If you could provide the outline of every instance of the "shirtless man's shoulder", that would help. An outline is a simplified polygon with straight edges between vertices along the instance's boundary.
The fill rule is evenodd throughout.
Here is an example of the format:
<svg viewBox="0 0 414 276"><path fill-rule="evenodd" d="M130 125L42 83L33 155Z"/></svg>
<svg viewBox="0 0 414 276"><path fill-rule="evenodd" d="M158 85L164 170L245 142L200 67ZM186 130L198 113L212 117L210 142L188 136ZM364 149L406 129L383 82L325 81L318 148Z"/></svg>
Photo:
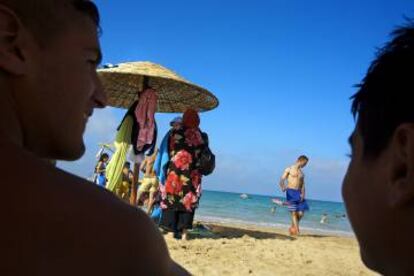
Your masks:
<svg viewBox="0 0 414 276"><path fill-rule="evenodd" d="M20 270L23 275L26 270L32 275L70 275L92 273L91 275L121 275L128 272L133 273L159 275L166 274L170 260L164 240L148 217L141 211L125 204L104 189L82 179L55 168L25 152L14 151L9 148L2 148L9 160L3 164L3 183L12 183L4 186L6 198L0 202L0 212L4 225L1 229L2 259L0 266L16 273ZM18 173L16 167L22 167L25 173ZM160 264L149 268L149 263ZM144 266L146 271L139 270Z"/></svg>

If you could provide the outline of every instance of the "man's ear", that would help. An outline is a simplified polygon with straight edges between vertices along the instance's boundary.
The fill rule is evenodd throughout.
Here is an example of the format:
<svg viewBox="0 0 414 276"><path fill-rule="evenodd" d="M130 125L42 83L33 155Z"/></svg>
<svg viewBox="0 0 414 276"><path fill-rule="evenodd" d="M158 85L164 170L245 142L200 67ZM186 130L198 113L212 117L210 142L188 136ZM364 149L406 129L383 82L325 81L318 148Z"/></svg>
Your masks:
<svg viewBox="0 0 414 276"><path fill-rule="evenodd" d="M414 203L414 124L406 123L397 127L390 142L389 147L390 152L389 175L388 184L389 182L389 191L388 202L391 207L396 208Z"/></svg>
<svg viewBox="0 0 414 276"><path fill-rule="evenodd" d="M23 48L25 44L25 40L28 37L28 33L24 27L22 23L15 13L11 10L3 5L0 5L0 70L8 73L14 75L21 75L25 73L27 64L26 63L25 52Z"/></svg>

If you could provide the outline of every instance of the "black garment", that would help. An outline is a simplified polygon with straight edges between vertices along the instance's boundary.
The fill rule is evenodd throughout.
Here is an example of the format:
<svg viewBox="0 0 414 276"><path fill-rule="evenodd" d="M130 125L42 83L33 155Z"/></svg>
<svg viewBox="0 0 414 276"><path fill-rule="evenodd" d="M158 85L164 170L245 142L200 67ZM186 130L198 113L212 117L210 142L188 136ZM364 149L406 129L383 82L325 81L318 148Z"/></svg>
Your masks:
<svg viewBox="0 0 414 276"><path fill-rule="evenodd" d="M191 229L193 228L194 212L177 211L169 209L164 209L161 216L160 227L165 230L171 232L181 232L185 229Z"/></svg>

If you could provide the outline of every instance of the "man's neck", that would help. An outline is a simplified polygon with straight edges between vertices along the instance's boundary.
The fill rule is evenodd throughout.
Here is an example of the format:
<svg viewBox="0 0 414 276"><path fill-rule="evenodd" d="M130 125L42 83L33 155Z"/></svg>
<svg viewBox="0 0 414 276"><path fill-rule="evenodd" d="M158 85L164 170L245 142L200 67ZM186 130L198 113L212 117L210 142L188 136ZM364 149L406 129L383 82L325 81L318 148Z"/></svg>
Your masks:
<svg viewBox="0 0 414 276"><path fill-rule="evenodd" d="M23 136L23 132L19 121L18 114L15 103L13 99L11 89L0 84L0 89L3 91L0 94L0 141L4 143L12 143L19 146L23 148L24 144Z"/></svg>

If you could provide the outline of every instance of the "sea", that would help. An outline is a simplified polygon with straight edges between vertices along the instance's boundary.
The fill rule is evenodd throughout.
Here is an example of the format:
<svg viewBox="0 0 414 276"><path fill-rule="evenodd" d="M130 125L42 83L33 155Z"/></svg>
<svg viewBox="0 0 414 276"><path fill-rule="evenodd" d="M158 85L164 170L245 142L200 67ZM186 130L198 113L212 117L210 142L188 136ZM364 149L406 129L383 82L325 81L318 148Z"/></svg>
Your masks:
<svg viewBox="0 0 414 276"><path fill-rule="evenodd" d="M204 190L200 201L200 205L196 212L195 220L213 223L221 223L239 225L247 225L263 227L288 228L290 224L290 214L286 207L279 206L273 203L271 199L279 197L258 195L247 195L247 199L239 193L221 192ZM306 213L300 224L301 230L316 234L322 234L338 236L354 236L353 232L346 214L344 203L314 200L307 200L310 210ZM321 217L326 214L327 218L325 223L321 223ZM284 200L282 197L278 199Z"/></svg>

